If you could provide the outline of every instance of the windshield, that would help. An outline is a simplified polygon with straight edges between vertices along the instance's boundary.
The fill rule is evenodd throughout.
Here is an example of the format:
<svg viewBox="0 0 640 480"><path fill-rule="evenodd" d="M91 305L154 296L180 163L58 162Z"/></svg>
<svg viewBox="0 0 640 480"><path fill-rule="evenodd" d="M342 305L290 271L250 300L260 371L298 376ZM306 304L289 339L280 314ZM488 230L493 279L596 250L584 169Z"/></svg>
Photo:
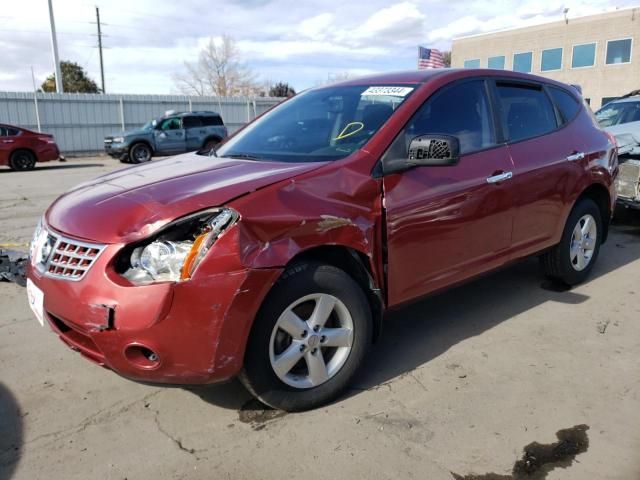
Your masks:
<svg viewBox="0 0 640 480"><path fill-rule="evenodd" d="M144 124L141 128L141 129L146 131L149 130L153 130L157 124L157 119L154 119Z"/></svg>
<svg viewBox="0 0 640 480"><path fill-rule="evenodd" d="M218 149L215 154L220 157L236 157L260 160L295 162L331 161L343 158L362 147L414 90L417 85L359 85L330 87L307 91L278 106L250 125Z"/></svg>
<svg viewBox="0 0 640 480"><path fill-rule="evenodd" d="M638 121L640 121L640 102L619 102L617 103L609 103L598 111L595 115L601 127L605 127Z"/></svg>

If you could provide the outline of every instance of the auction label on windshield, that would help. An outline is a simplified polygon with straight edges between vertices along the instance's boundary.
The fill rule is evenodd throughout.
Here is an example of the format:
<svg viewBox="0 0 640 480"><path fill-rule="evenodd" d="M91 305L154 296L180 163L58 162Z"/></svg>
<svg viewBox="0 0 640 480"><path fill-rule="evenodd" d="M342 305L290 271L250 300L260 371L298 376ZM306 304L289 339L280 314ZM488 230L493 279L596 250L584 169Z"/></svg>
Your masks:
<svg viewBox="0 0 640 480"><path fill-rule="evenodd" d="M413 89L413 87L384 86L371 86L364 91L360 96L396 96L403 97L409 94Z"/></svg>

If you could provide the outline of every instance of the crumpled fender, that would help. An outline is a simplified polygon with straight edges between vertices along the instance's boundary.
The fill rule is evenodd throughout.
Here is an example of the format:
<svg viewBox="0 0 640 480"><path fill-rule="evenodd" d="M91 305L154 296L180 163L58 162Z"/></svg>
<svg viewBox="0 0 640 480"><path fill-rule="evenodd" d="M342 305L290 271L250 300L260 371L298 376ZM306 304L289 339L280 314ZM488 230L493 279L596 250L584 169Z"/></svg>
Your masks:
<svg viewBox="0 0 640 480"><path fill-rule="evenodd" d="M375 278L379 270L376 245L381 241L381 188L380 181L352 167L352 162L345 164L339 161L327 165L318 170L279 182L236 200L229 205L240 213L241 219L238 225L238 234L241 264L248 268L266 268L283 267L299 254L312 248L331 245L348 247L367 256Z"/></svg>

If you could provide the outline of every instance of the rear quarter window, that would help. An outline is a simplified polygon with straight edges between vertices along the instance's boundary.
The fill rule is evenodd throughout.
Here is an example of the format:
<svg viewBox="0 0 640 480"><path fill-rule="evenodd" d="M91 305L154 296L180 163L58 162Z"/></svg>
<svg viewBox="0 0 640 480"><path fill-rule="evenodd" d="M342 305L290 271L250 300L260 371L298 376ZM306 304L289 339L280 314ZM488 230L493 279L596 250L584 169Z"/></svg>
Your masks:
<svg viewBox="0 0 640 480"><path fill-rule="evenodd" d="M503 83L497 83L498 100L501 108L503 122L507 139L512 142L539 136L554 131L558 127L553 106L549 98L540 85L530 85Z"/></svg>
<svg viewBox="0 0 640 480"><path fill-rule="evenodd" d="M549 91L553 100L561 115L564 123L570 122L577 114L580 109L580 103L573 95L561 89L553 87L549 87Z"/></svg>

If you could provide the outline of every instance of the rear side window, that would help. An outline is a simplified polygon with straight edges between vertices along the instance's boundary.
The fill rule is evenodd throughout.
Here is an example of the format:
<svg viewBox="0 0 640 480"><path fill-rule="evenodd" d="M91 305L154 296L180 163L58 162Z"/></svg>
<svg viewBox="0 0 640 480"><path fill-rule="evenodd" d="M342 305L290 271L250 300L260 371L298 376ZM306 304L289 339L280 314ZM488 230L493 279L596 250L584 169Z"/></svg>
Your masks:
<svg viewBox="0 0 640 480"><path fill-rule="evenodd" d="M192 128L201 126L202 124L200 117L194 116L185 116L187 117L183 117L183 124L184 128Z"/></svg>
<svg viewBox="0 0 640 480"><path fill-rule="evenodd" d="M205 126L219 126L223 125L222 117L218 116L203 116L202 118L201 116L202 124Z"/></svg>
<svg viewBox="0 0 640 480"><path fill-rule="evenodd" d="M19 134L19 130L14 128L8 127L0 126L0 136L15 136Z"/></svg>
<svg viewBox="0 0 640 480"><path fill-rule="evenodd" d="M538 136L552 131L557 128L557 124L552 103L540 86L535 86L497 83L498 98L501 106L506 137L511 141L517 141Z"/></svg>
<svg viewBox="0 0 640 480"><path fill-rule="evenodd" d="M580 108L580 104L574 96L563 90L553 87L549 87L549 91L557 108L560 112L563 119L563 123L567 123L573 119L577 114Z"/></svg>

